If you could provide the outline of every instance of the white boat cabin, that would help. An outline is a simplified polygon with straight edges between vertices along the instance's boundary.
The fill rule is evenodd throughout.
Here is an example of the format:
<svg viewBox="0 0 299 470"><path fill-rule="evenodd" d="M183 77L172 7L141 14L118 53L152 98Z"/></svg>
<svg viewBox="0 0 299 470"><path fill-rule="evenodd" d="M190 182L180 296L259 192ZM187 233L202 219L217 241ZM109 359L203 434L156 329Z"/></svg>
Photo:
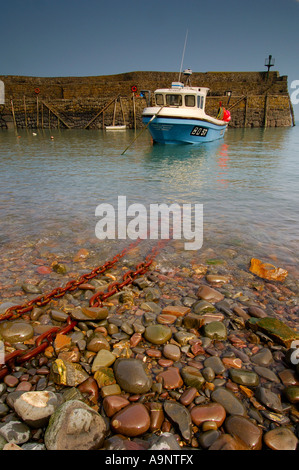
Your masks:
<svg viewBox="0 0 299 470"><path fill-rule="evenodd" d="M157 89L154 94L155 100L155 105L161 107L161 106L168 107L190 109L199 109L204 111L205 108L206 98L209 88L201 87L202 88L192 87L186 87L183 83L179 82L173 82L171 88L165 89Z"/></svg>

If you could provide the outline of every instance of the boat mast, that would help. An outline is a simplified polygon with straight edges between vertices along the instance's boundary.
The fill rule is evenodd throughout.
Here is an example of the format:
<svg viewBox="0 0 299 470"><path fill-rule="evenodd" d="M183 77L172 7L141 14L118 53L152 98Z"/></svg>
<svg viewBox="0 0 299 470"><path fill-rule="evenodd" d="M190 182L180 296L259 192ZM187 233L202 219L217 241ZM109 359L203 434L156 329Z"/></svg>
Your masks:
<svg viewBox="0 0 299 470"><path fill-rule="evenodd" d="M184 46L182 58L181 63L179 75L179 77L178 81L180 82L181 75L183 64L184 57L185 53L186 46L188 34L188 28L186 32L186 33Z"/></svg>

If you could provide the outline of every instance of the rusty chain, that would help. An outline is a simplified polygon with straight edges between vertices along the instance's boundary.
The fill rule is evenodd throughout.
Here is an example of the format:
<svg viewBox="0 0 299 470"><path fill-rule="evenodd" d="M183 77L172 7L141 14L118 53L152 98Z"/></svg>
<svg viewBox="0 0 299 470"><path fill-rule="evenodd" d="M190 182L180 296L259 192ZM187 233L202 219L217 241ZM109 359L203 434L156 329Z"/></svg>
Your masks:
<svg viewBox="0 0 299 470"><path fill-rule="evenodd" d="M94 269L89 273L83 275L77 280L72 280L67 283L64 288L57 288L53 290L48 294L37 297L22 305L12 306L0 315L0 321L17 318L22 315L32 310L34 306L42 306L46 305L53 299L62 297L66 292L70 292L76 290L84 283L103 273L112 267L131 250L140 243L141 239L140 237L126 248L112 258L113 259ZM35 341L35 347L29 351L17 350L5 356L4 365L0 370L0 380L4 378L9 372L15 368L16 364L21 364L28 361L33 357L44 351L54 340L57 334L65 334L72 330L76 325L78 321L72 321L70 315L67 320L67 325L62 328L54 327L37 337ZM108 285L107 292L98 292L90 299L89 303L90 307L95 307L102 306L102 302L133 282L139 276L144 274L152 263L154 259L169 241L169 239L164 239L157 242L145 259L145 261L138 264L135 270L128 270L123 275L122 282L114 281Z"/></svg>

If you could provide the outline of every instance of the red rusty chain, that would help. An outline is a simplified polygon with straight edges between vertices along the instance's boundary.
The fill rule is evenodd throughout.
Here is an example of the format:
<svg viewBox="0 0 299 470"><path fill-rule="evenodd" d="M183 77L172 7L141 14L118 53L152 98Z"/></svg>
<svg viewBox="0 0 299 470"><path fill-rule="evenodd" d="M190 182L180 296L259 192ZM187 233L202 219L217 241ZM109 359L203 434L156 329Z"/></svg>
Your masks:
<svg viewBox="0 0 299 470"><path fill-rule="evenodd" d="M77 280L70 280L63 288L61 287L56 288L49 293L48 294L39 296L24 304L10 307L4 313L0 314L0 321L11 319L15 319L22 315L31 311L36 306L41 307L46 305L53 299L59 298L65 295L66 292L71 292L79 288L83 284L111 268L131 250L137 246L141 241L140 237L132 243L126 248L112 258L112 260L108 261L102 265L95 268L89 273L84 274Z"/></svg>
<svg viewBox="0 0 299 470"><path fill-rule="evenodd" d="M62 297L66 292L75 290L82 284L88 280L90 280L114 266L126 254L140 243L141 239L139 238L118 254L113 259L94 269L90 273L82 275L78 280L72 280L68 282L64 288L56 288L48 294L37 297L25 304L11 307L4 312L0 317L0 321L5 319L16 318L32 310L34 305L39 306L44 306L54 298ZM54 327L37 337L35 341L35 347L29 351L17 350L5 356L4 365L0 370L0 380L4 378L16 365L26 362L45 350L54 340L58 333L65 334L72 330L76 325L78 321L72 321L70 315L67 320L67 325L62 328ZM114 281L108 285L106 293L101 291L95 294L90 300L89 304L92 308L103 304L102 302L133 282L139 276L146 272L154 259L169 240L169 238L158 242L146 257L144 262L140 263L136 266L136 270L129 270L124 273L122 282Z"/></svg>
<svg viewBox="0 0 299 470"><path fill-rule="evenodd" d="M16 367L16 365L21 364L30 360L37 355L45 350L54 340L57 334L65 334L72 330L77 323L77 321L72 321L70 315L67 320L67 325L62 328L58 327L54 327L42 334L37 337L35 341L35 347L28 351L16 350L9 354L5 355L4 361L5 365L0 370L0 380L4 378L8 373Z"/></svg>

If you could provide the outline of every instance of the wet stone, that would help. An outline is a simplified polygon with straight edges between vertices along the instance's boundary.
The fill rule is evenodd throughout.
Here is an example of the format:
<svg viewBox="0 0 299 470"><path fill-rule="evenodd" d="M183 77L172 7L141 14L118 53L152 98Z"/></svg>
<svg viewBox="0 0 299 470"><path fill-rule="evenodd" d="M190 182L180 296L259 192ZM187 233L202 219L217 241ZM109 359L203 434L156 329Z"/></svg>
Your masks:
<svg viewBox="0 0 299 470"><path fill-rule="evenodd" d="M212 367L205 367L205 368L201 370L201 372L204 378L207 382L212 382L215 378L215 373Z"/></svg>
<svg viewBox="0 0 299 470"><path fill-rule="evenodd" d="M64 312L56 310L51 310L51 318L56 321L63 322L65 322L67 320L68 316L68 314Z"/></svg>
<svg viewBox="0 0 299 470"><path fill-rule="evenodd" d="M220 312L216 312L218 313L205 313L201 315L203 320L204 324L206 324L217 321L218 322L222 322L224 319L224 315Z"/></svg>
<svg viewBox="0 0 299 470"><path fill-rule="evenodd" d="M299 339L299 334L294 330L281 321L275 318L266 317L266 318L257 319L253 318L247 321L246 325L254 330L261 331L280 344L284 345L286 348L290 348L292 342Z"/></svg>
<svg viewBox="0 0 299 470"><path fill-rule="evenodd" d="M223 360L222 361L225 366L225 367L230 368L236 368L238 369L242 367L242 362L240 358L234 358L236 357L228 358L230 357L225 357L221 359Z"/></svg>
<svg viewBox="0 0 299 470"><path fill-rule="evenodd" d="M174 339L182 346L189 344L189 341L192 340L197 339L197 336L193 333L186 331L178 331L178 332L174 334Z"/></svg>
<svg viewBox="0 0 299 470"><path fill-rule="evenodd" d="M22 290L23 288L24 292L31 294L38 294L42 293L42 291L39 287L28 282L24 282L22 285Z"/></svg>
<svg viewBox="0 0 299 470"><path fill-rule="evenodd" d="M113 395L120 395L121 393L121 389L119 385L117 384L113 384L111 385L103 386L101 389L101 394L102 398Z"/></svg>
<svg viewBox="0 0 299 470"><path fill-rule="evenodd" d="M148 301L147 302L143 302L140 306L140 308L146 312L151 312L155 314L156 315L160 314L161 310L161 307L154 302Z"/></svg>
<svg viewBox="0 0 299 470"><path fill-rule="evenodd" d="M289 386L285 388L284 391L285 396L289 402L294 404L299 403L299 386Z"/></svg>
<svg viewBox="0 0 299 470"><path fill-rule="evenodd" d="M200 390L205 382L204 378L199 370L193 367L189 366L186 366L181 369L181 375L186 386L195 388L198 390Z"/></svg>
<svg viewBox="0 0 299 470"><path fill-rule="evenodd" d="M18 385L19 381L20 380L16 377L10 374L8 374L4 379L4 383L9 387L16 387Z"/></svg>
<svg viewBox="0 0 299 470"><path fill-rule="evenodd" d="M98 386L96 380L92 377L90 377L87 379L79 385L77 389L75 389L76 391L82 394L87 394L88 396L89 401L90 401L95 404L97 404L98 399L99 395L99 391ZM76 399L80 399L75 393L74 391L74 394Z"/></svg>
<svg viewBox="0 0 299 470"><path fill-rule="evenodd" d="M99 332L94 332L89 338L87 342L87 346L86 347L88 351L97 352L98 352L103 349L110 350L110 346L107 340L103 334Z"/></svg>
<svg viewBox="0 0 299 470"><path fill-rule="evenodd" d="M71 315L74 320L81 321L99 321L104 319L108 317L108 312L107 308L95 307L76 307L71 313Z"/></svg>
<svg viewBox="0 0 299 470"><path fill-rule="evenodd" d="M112 365L115 361L116 360L116 356L112 353L105 349L103 349L98 352L93 361L92 366L92 371L93 373L97 371L99 369L103 367L108 367Z"/></svg>
<svg viewBox="0 0 299 470"><path fill-rule="evenodd" d="M9 410L8 406L5 404L0 402L0 418L4 417L7 413L8 415Z"/></svg>
<svg viewBox="0 0 299 470"><path fill-rule="evenodd" d="M242 416L229 416L225 422L225 428L227 432L235 438L240 439L249 449L254 450L261 450L262 446L262 439L263 433L261 429L250 420Z"/></svg>
<svg viewBox="0 0 299 470"><path fill-rule="evenodd" d="M51 417L48 426L46 430L44 439L47 450L95 450L101 448L104 441L107 429L104 419L93 409L81 401L75 400L70 400L61 405L54 413Z"/></svg>
<svg viewBox="0 0 299 470"><path fill-rule="evenodd" d="M228 414L246 416L246 409L241 401L230 391L224 388L220 387L212 392L211 396L212 400L222 405L225 409Z"/></svg>
<svg viewBox="0 0 299 470"><path fill-rule="evenodd" d="M155 451L166 450L174 450L178 451L182 450L179 444L173 434L168 432L164 432L159 436L153 436L150 441L151 443L151 447L150 445L149 450Z"/></svg>
<svg viewBox="0 0 299 470"><path fill-rule="evenodd" d="M161 313L161 314L157 316L157 322L161 324L174 324L177 319L177 317L173 315Z"/></svg>
<svg viewBox="0 0 299 470"><path fill-rule="evenodd" d="M50 417L54 412L56 408L62 404L62 396L49 391L30 391L24 393L15 401L14 406L15 411L26 424L31 427L36 428L42 427L47 424Z"/></svg>
<svg viewBox="0 0 299 470"><path fill-rule="evenodd" d="M271 382L278 383L280 383L279 379L275 373L271 370L268 368L259 366L255 366L257 367L254 367L254 371L261 377L262 377Z"/></svg>
<svg viewBox="0 0 299 470"><path fill-rule="evenodd" d="M65 385L73 387L77 386L83 382L89 377L88 373L84 370L80 364L68 362L61 359L56 359L53 363L51 367L51 371L50 375L52 380L59 385Z"/></svg>
<svg viewBox="0 0 299 470"><path fill-rule="evenodd" d="M271 352L268 348L264 348L256 354L251 357L251 361L261 366L269 366L273 361L273 357Z"/></svg>
<svg viewBox="0 0 299 470"><path fill-rule="evenodd" d="M180 401L184 406L188 406L193 401L197 394L197 390L195 387L191 387L191 388L186 389L180 397Z"/></svg>
<svg viewBox="0 0 299 470"><path fill-rule="evenodd" d="M203 316L192 313L189 313L184 317L183 322L184 327L188 329L194 328L197 329L201 328L204 324L205 322L205 318L204 320Z"/></svg>
<svg viewBox="0 0 299 470"><path fill-rule="evenodd" d="M132 359L120 358L115 361L113 368L116 380L118 385L125 391L134 394L145 393L149 391L152 385L152 380L151 376L147 372L143 362L137 359Z"/></svg>
<svg viewBox="0 0 299 470"><path fill-rule="evenodd" d="M212 303L215 303L220 301L224 299L224 295L219 292L216 290L208 286L202 286L198 289L197 294L197 296L202 299Z"/></svg>
<svg viewBox="0 0 299 470"><path fill-rule="evenodd" d="M145 300L150 302L154 302L158 301L161 297L161 292L158 288L150 287L146 287L144 290L145 296Z"/></svg>
<svg viewBox="0 0 299 470"><path fill-rule="evenodd" d="M0 324L0 334L3 340L12 343L18 343L18 342L22 343L32 338L34 334L34 330L31 324L21 321L6 321Z"/></svg>
<svg viewBox="0 0 299 470"><path fill-rule="evenodd" d="M209 450L251 450L241 441L236 439L230 435L228 434L221 434L214 442L209 448Z"/></svg>
<svg viewBox="0 0 299 470"><path fill-rule="evenodd" d="M260 308L259 307L251 306L250 308L249 306L248 312L250 315L256 318L263 318L268 316L266 312Z"/></svg>
<svg viewBox="0 0 299 470"><path fill-rule="evenodd" d="M97 383L99 388L106 386L112 385L116 383L115 377L112 368L104 367L102 367L95 372L94 377Z"/></svg>
<svg viewBox="0 0 299 470"><path fill-rule="evenodd" d="M162 403L156 402L152 402L147 405L150 415L150 431L153 432L161 429L162 424L164 420L164 416L163 407Z"/></svg>
<svg viewBox="0 0 299 470"><path fill-rule="evenodd" d="M282 408L281 399L279 395L264 387L258 387L255 392L255 396L262 404L276 412L281 413L282 413L283 409Z"/></svg>
<svg viewBox="0 0 299 470"><path fill-rule="evenodd" d="M113 418L110 424L112 430L116 433L121 434L125 436L132 437L138 436L143 434L149 429L150 425L150 417L146 407L140 403L132 404L119 411Z"/></svg>
<svg viewBox="0 0 299 470"><path fill-rule="evenodd" d="M111 395L113 396L108 396L104 398L103 403L103 407L107 416L110 417L117 413L118 412L122 409L130 404L130 402L125 398L121 396L117 395Z"/></svg>
<svg viewBox="0 0 299 470"><path fill-rule="evenodd" d="M0 435L8 442L13 443L18 445L22 444L26 442L30 439L31 433L30 428L24 423L18 420L12 420L0 425Z"/></svg>
<svg viewBox="0 0 299 470"><path fill-rule="evenodd" d="M167 326L163 325L151 325L146 327L144 334L145 339L153 344L163 344L167 342L171 337L172 333L171 329Z"/></svg>
<svg viewBox="0 0 299 470"><path fill-rule="evenodd" d="M229 374L232 381L240 385L242 385L248 387L257 387L259 384L259 380L258 375L254 372L249 370L243 369L238 369L232 368L230 369L229 370Z"/></svg>
<svg viewBox="0 0 299 470"><path fill-rule="evenodd" d="M192 432L192 423L190 414L187 408L181 404L174 401L164 401L164 410L169 419L177 426L182 436L187 442L191 442Z"/></svg>
<svg viewBox="0 0 299 470"><path fill-rule="evenodd" d="M222 323L218 321L213 321L203 326L203 335L211 339L216 340L222 341L226 339L227 335L227 331L225 326L224 323Z"/></svg>
<svg viewBox="0 0 299 470"><path fill-rule="evenodd" d="M225 371L225 367L222 361L219 357L215 356L214 356L207 358L204 362L204 366L207 368L212 368L215 374L217 375L221 374Z"/></svg>
<svg viewBox="0 0 299 470"><path fill-rule="evenodd" d="M205 449L209 448L219 437L220 435L220 431L216 430L211 430L204 432L199 435L198 440L199 443L202 448Z"/></svg>
<svg viewBox="0 0 299 470"><path fill-rule="evenodd" d="M206 276L206 278L207 282L211 284L224 284L229 282L230 280L229 276L224 276L215 274L210 274Z"/></svg>
<svg viewBox="0 0 299 470"><path fill-rule="evenodd" d="M175 361L179 361L181 356L181 352L179 347L176 345L172 344L168 344L163 346L163 355L168 359Z"/></svg>
<svg viewBox="0 0 299 470"><path fill-rule="evenodd" d="M200 427L204 422L211 422L211 421L216 423L217 427L220 427L223 423L226 417L226 413L225 409L221 404L217 403L210 403L206 405L194 406L191 411L191 416L193 423Z"/></svg>
<svg viewBox="0 0 299 470"><path fill-rule="evenodd" d="M177 367L170 367L165 371L159 373L156 377L157 382L162 382L163 386L166 390L180 388L183 384L183 380Z"/></svg>
<svg viewBox="0 0 299 470"><path fill-rule="evenodd" d="M211 303L204 300L199 300L201 301L196 301L196 302L192 304L192 309L194 313L198 314L215 312L216 310L215 306Z"/></svg>
<svg viewBox="0 0 299 470"><path fill-rule="evenodd" d="M290 429L286 427L281 426L269 431L265 433L264 438L265 443L270 449L275 450L296 450L298 444L298 440L294 433Z"/></svg>
<svg viewBox="0 0 299 470"><path fill-rule="evenodd" d="M165 314L173 315L177 317L183 316L190 312L190 308L188 307L180 306L176 306L170 305L164 308L163 307L162 313Z"/></svg>

